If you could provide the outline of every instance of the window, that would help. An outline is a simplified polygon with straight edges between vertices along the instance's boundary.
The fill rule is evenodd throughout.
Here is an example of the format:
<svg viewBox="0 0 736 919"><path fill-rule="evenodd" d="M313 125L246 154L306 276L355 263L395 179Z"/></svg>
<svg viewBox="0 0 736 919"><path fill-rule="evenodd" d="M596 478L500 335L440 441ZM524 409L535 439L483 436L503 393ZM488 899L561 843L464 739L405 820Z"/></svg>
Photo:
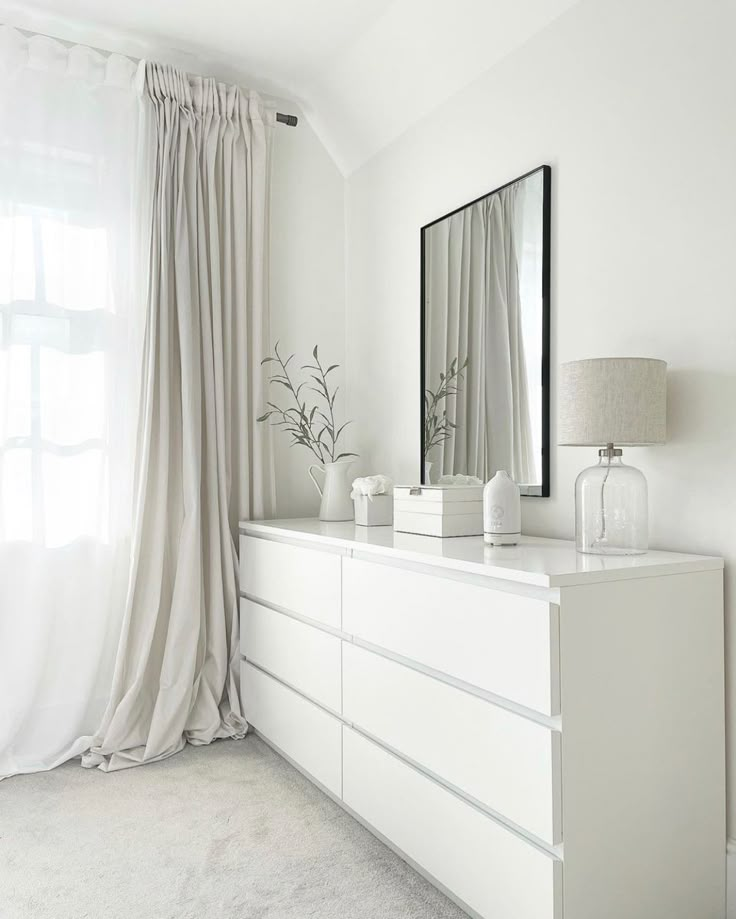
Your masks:
<svg viewBox="0 0 736 919"><path fill-rule="evenodd" d="M0 539L27 540L46 547L58 547L87 536L105 541L109 538L108 502L110 449L108 415L110 392L114 311L107 230L93 214L81 214L39 204L11 203L0 216L0 395Z"/></svg>

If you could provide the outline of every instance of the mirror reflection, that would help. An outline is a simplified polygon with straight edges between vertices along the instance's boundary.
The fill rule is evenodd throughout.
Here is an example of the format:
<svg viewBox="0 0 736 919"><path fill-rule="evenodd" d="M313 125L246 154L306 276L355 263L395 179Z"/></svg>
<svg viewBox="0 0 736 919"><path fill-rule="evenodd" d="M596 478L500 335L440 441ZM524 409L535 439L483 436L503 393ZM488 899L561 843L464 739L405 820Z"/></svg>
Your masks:
<svg viewBox="0 0 736 919"><path fill-rule="evenodd" d="M526 495L549 495L548 428L549 406L549 205L550 167L544 166L422 228L423 415L422 446L423 480L427 485L456 476L475 476L486 483L500 468L508 471Z"/></svg>

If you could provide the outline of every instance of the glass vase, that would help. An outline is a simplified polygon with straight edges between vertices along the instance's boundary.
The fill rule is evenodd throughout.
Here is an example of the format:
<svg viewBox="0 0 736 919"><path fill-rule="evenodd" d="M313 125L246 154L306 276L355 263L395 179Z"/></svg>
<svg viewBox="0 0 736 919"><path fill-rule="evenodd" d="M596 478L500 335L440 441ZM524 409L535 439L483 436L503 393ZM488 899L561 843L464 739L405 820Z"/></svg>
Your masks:
<svg viewBox="0 0 736 919"><path fill-rule="evenodd" d="M646 553L648 546L648 504L646 479L641 471L622 462L622 450L608 448L600 451L598 464L585 469L577 477L575 489L576 524L576 546L579 552L603 555L633 555Z"/></svg>

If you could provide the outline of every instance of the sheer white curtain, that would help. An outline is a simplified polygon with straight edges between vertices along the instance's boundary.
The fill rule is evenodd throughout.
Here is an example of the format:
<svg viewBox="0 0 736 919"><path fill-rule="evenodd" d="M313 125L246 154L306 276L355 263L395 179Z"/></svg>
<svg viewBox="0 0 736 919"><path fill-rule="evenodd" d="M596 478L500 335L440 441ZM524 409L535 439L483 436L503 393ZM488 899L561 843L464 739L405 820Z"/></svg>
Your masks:
<svg viewBox="0 0 736 919"><path fill-rule="evenodd" d="M541 367L543 363L543 303L542 299L543 279L543 223L544 185L543 172L539 170L519 185L520 199L515 210L515 232L519 265L519 290L521 306L522 335L527 374L528 402L532 445L530 461L534 463L530 473L530 482L542 483L542 417L543 395Z"/></svg>
<svg viewBox="0 0 736 919"><path fill-rule="evenodd" d="M499 469L506 469L518 484L533 484L538 481L534 476L535 461L533 453L527 369L522 320L522 304L520 286L521 241L516 236L516 212L523 207L521 200L523 183L518 183L489 197L483 206L486 224L485 245L486 298L485 331L488 367L485 379L487 462L485 479Z"/></svg>
<svg viewBox="0 0 736 919"><path fill-rule="evenodd" d="M0 27L0 637L0 776L50 767L86 749L107 703L125 603L130 551L133 447L137 409L139 315L133 245L131 193L138 121L133 62Z"/></svg>

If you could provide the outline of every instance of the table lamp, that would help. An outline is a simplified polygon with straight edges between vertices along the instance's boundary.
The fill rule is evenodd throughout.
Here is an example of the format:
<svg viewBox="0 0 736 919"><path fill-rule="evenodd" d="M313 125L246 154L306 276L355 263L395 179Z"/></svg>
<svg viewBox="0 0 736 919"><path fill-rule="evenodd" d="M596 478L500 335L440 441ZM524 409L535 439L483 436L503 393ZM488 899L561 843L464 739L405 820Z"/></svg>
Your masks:
<svg viewBox="0 0 736 919"><path fill-rule="evenodd" d="M598 464L583 470L577 478L575 488L576 548L581 552L604 555L632 555L646 553L648 546L648 504L646 479L641 471L622 462L622 447L662 444L666 439L666 361L646 358L604 358L577 361L561 364L558 444L565 446L600 446Z"/></svg>

